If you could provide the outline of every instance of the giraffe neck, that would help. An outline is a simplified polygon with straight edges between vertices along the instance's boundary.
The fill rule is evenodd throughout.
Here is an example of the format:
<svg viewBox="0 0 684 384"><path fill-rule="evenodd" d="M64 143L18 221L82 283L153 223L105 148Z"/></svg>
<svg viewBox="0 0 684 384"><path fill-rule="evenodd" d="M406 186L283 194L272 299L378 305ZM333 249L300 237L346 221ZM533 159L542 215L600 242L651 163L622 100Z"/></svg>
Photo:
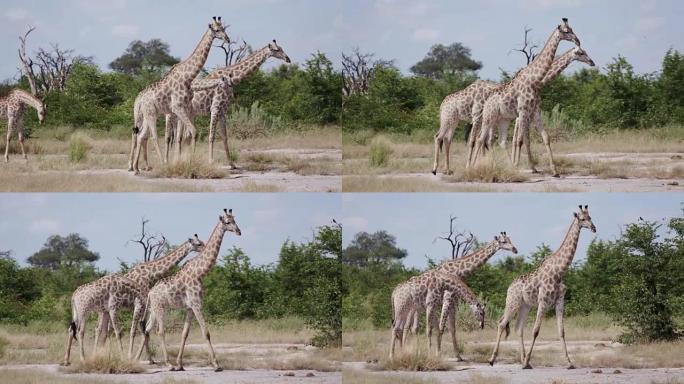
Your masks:
<svg viewBox="0 0 684 384"><path fill-rule="evenodd" d="M541 85L543 86L549 83L555 78L573 62L575 58L575 48L573 48L556 58L542 80Z"/></svg>
<svg viewBox="0 0 684 384"><path fill-rule="evenodd" d="M494 240L482 248L466 256L456 260L446 262L439 266L438 270L450 273L463 277L467 276L482 265L498 251L498 242Z"/></svg>
<svg viewBox="0 0 684 384"><path fill-rule="evenodd" d="M126 277L137 282L142 285L150 286L163 277L177 264L190 253L192 246L190 242L186 242L161 258L137 265L125 274Z"/></svg>
<svg viewBox="0 0 684 384"><path fill-rule="evenodd" d="M183 83L186 83L189 87L191 82L196 78L200 71L204 66L206 61L214 38L211 29L208 29L190 56L182 62L173 67L170 73L176 76L173 76Z"/></svg>
<svg viewBox="0 0 684 384"><path fill-rule="evenodd" d="M556 51L561 39L560 31L556 28L545 44L543 49L530 65L523 69L525 76L521 76L520 78L525 78L532 83L533 86L538 87L552 64Z"/></svg>
<svg viewBox="0 0 684 384"><path fill-rule="evenodd" d="M470 287L466 284L462 282L462 283L459 288L460 288L459 291L460 299L464 301L464 302L468 304L473 305L479 304L479 301L477 297Z"/></svg>
<svg viewBox="0 0 684 384"><path fill-rule="evenodd" d="M207 242L203 251L194 259L183 267L181 271L182 273L191 274L191 277L195 279L200 279L206 275L216 263L217 259L224 235L226 231L225 227L220 221L212 232Z"/></svg>
<svg viewBox="0 0 684 384"><path fill-rule="evenodd" d="M563 275L569 267L575 255L581 229L577 218L574 218L560 247L549 257L542 262L541 268L553 269L556 274ZM556 268L560 265L560 269Z"/></svg>
<svg viewBox="0 0 684 384"><path fill-rule="evenodd" d="M43 104L40 99L36 97L28 92L18 89L16 89L11 92L18 97L23 103L28 105L39 111L43 108Z"/></svg>
<svg viewBox="0 0 684 384"><path fill-rule="evenodd" d="M238 63L228 67L220 68L211 72L207 77L213 77L228 76L229 73L232 73L232 80L235 85L239 84L243 79L254 73L272 54L268 45L254 52Z"/></svg>

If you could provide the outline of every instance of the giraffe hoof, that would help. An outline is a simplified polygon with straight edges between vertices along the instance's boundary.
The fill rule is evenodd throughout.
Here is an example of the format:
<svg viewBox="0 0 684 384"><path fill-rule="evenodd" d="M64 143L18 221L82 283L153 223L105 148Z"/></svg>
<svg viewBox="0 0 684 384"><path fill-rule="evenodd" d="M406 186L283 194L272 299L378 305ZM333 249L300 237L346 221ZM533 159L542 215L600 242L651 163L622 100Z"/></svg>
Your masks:
<svg viewBox="0 0 684 384"><path fill-rule="evenodd" d="M521 368L523 369L532 369L532 366L528 363Z"/></svg>
<svg viewBox="0 0 684 384"><path fill-rule="evenodd" d="M568 370L572 370L577 368L572 364L570 364L567 368Z"/></svg>
<svg viewBox="0 0 684 384"><path fill-rule="evenodd" d="M436 175L437 173L436 169L435 171L434 169L432 172L433 175Z"/></svg>
<svg viewBox="0 0 684 384"><path fill-rule="evenodd" d="M219 367L216 367L214 370L214 372L219 372L223 371L223 368Z"/></svg>
<svg viewBox="0 0 684 384"><path fill-rule="evenodd" d="M176 367L175 371L185 371L184 367L181 366L177 368Z"/></svg>
<svg viewBox="0 0 684 384"><path fill-rule="evenodd" d="M559 173L555 173L551 176L555 178L560 178L560 174Z"/></svg>
<svg viewBox="0 0 684 384"><path fill-rule="evenodd" d="M490 366L493 366L494 365L494 361L492 360L490 360L489 363Z"/></svg>

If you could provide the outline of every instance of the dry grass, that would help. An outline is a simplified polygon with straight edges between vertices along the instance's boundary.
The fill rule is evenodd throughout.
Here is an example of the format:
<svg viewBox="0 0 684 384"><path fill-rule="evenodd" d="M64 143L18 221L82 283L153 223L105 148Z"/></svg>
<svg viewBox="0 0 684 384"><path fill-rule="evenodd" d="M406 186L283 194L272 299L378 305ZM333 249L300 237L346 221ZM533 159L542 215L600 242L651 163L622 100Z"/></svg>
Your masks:
<svg viewBox="0 0 684 384"><path fill-rule="evenodd" d="M403 375L387 375L378 373L358 371L359 370L344 370L342 374L342 381L345 383L372 384L437 384L438 380L427 378L422 378Z"/></svg>
<svg viewBox="0 0 684 384"><path fill-rule="evenodd" d="M43 384L47 383L54 384L87 384L119 384L120 380L111 380L88 378L75 378L67 376L54 374L46 372L35 371L31 371L24 369L0 369L0 375L2 382L16 384Z"/></svg>
<svg viewBox="0 0 684 384"><path fill-rule="evenodd" d="M444 184L423 178L389 178L370 176L342 176L342 188L343 192L385 192L389 191L396 192L479 192L491 190L485 187L475 187L466 185L452 184Z"/></svg>
<svg viewBox="0 0 684 384"><path fill-rule="evenodd" d="M235 191L238 192L280 192L283 190L279 186L270 184L259 184L251 180L247 180L242 182L241 186Z"/></svg>
<svg viewBox="0 0 684 384"><path fill-rule="evenodd" d="M195 179L216 179L225 178L228 174L214 163L209 163L204 159L197 156L188 156L180 160L173 161L163 165L152 172L151 176L155 178L172 178Z"/></svg>
<svg viewBox="0 0 684 384"><path fill-rule="evenodd" d="M665 342L624 346L620 349L619 353L605 354L586 356L579 355L576 360L578 365L586 367L608 367L631 368L663 368L684 367L684 341L677 342Z"/></svg>
<svg viewBox="0 0 684 384"><path fill-rule="evenodd" d="M475 182L498 183L515 183L528 181L529 177L525 174L522 174L519 169L512 166L504 154L499 151L491 151L476 164L468 169L459 168L455 171L453 176L446 176L444 180L451 183L458 182Z"/></svg>
<svg viewBox="0 0 684 384"><path fill-rule="evenodd" d="M111 374L132 374L144 372L145 370L142 366L137 363L127 359L112 355L99 354L95 355L87 356L85 360L81 362L80 360L73 363L69 366L62 369L68 373L88 373Z"/></svg>
<svg viewBox="0 0 684 384"><path fill-rule="evenodd" d="M392 359L383 359L376 365L369 366L369 368L374 370L409 371L445 371L450 369L450 365L442 358L433 354L422 348L419 348L412 351L401 351L395 355Z"/></svg>

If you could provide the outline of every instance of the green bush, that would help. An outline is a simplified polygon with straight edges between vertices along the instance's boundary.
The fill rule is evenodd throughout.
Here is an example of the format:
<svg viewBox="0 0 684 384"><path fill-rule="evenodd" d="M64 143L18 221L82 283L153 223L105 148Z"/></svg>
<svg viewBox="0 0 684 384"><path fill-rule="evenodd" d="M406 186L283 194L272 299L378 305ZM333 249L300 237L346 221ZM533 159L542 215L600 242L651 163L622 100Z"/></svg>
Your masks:
<svg viewBox="0 0 684 384"><path fill-rule="evenodd" d="M370 147L369 154L369 165L372 167L384 167L388 165L390 160L390 157L392 153L391 143L385 138L380 137L373 140Z"/></svg>
<svg viewBox="0 0 684 384"><path fill-rule="evenodd" d="M69 142L69 159L71 162L78 163L83 161L87 159L88 153L91 148L91 146L87 137L80 134L73 134Z"/></svg>

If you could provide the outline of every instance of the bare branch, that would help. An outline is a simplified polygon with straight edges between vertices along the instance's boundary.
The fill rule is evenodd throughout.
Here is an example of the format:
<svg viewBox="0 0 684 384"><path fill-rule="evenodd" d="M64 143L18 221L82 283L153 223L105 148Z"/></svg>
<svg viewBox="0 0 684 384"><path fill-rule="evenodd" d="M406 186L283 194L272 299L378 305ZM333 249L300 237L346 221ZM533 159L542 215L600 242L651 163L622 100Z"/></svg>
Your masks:
<svg viewBox="0 0 684 384"><path fill-rule="evenodd" d="M225 66L228 67L238 63L244 59L250 52L251 49L244 39L243 39L241 44L237 45L237 41L233 40L229 43L227 43L224 41L219 45L214 46L224 51L225 59Z"/></svg>
<svg viewBox="0 0 684 384"><path fill-rule="evenodd" d="M149 221L143 217L141 219L141 228L140 235L133 239L130 240L126 243L135 243L140 245L143 250L143 262L147 262L158 258L163 254L167 247L167 240L164 235L160 234L152 235L147 231L146 226Z"/></svg>
<svg viewBox="0 0 684 384"><path fill-rule="evenodd" d="M454 260L469 253L475 242L475 237L470 231L458 231L455 225L458 217L451 215L450 216L449 232L444 235L436 237L433 241L434 242L439 239L447 241L451 247L451 258Z"/></svg>
<svg viewBox="0 0 684 384"><path fill-rule="evenodd" d="M27 78L30 86L31 92L34 96L38 96L38 92L36 84L36 77L33 69L34 64L32 60L26 53L26 41L30 33L34 31L36 28L29 25L24 35L19 37L20 42L20 46L18 50L19 58L22 64L24 74Z"/></svg>
<svg viewBox="0 0 684 384"><path fill-rule="evenodd" d="M531 28L525 27L524 32L524 39L523 44L520 48L512 49L511 52L513 51L520 52L524 54L526 58L526 64L529 65L533 61L536 56L535 49L537 49L538 45L529 41L529 34L532 30Z"/></svg>
<svg viewBox="0 0 684 384"><path fill-rule="evenodd" d="M374 54L365 54L360 52L359 48L355 48L351 54L342 53L343 96L346 97L353 95L363 95L367 94L371 82L377 69L392 66L394 62L387 60L374 60Z"/></svg>

